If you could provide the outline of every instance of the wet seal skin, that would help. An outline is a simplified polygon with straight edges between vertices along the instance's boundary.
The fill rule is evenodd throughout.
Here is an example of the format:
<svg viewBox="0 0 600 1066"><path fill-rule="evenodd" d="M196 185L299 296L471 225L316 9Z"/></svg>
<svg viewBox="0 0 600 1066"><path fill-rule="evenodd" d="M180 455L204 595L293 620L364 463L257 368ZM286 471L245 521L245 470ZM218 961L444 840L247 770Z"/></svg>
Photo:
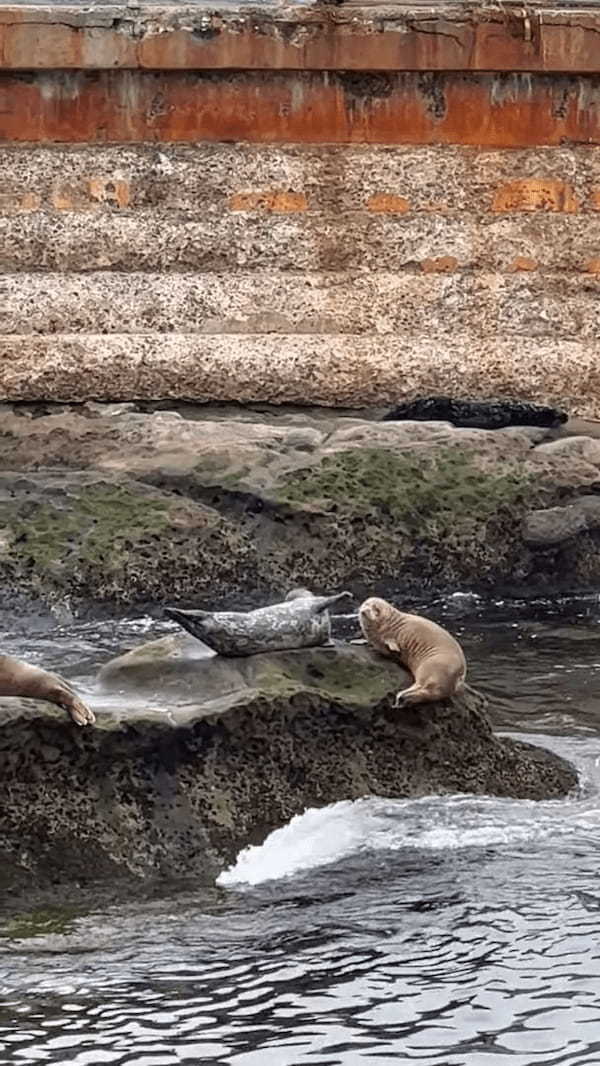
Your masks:
<svg viewBox="0 0 600 1066"><path fill-rule="evenodd" d="M449 699L463 690L467 670L465 656L458 642L444 629L432 621L423 617L402 612L383 599L372 597L364 601L359 610L359 623L368 643L383 654L399 656L402 663L414 677L414 684L398 693L395 700L395 707L425 703Z"/></svg>
<svg viewBox="0 0 600 1066"><path fill-rule="evenodd" d="M568 414L561 409L521 401L496 399L481 401L460 400L444 395L426 397L419 397L412 401L398 405L384 415L381 421L443 421L462 428L500 429L515 426L531 426L557 428L568 420Z"/></svg>
<svg viewBox="0 0 600 1066"><path fill-rule="evenodd" d="M331 641L331 625L328 608L346 598L351 597L351 593L347 592L329 596L316 596L304 589L293 589L287 596L284 602L247 612L214 612L165 608L165 614L206 645L222 656L246 656L271 651L278 651L325 645Z"/></svg>
<svg viewBox="0 0 600 1066"><path fill-rule="evenodd" d="M63 708L77 725L82 726L94 724L96 717L75 692L66 680L41 668L27 664L9 655L0 655L0 696L15 696L47 701Z"/></svg>

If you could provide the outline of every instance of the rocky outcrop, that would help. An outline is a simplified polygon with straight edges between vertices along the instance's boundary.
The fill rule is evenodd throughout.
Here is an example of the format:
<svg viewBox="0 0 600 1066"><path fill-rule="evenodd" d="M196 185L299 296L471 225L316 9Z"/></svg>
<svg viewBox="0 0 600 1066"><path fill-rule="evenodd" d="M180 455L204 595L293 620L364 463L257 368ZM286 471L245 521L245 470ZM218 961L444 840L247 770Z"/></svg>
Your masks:
<svg viewBox="0 0 600 1066"><path fill-rule="evenodd" d="M414 796L438 792L491 793L536 799L562 796L577 785L574 768L554 754L526 744L493 736L483 697L469 690L463 699L395 712L392 697L407 681L403 669L364 646L348 645L231 659L212 656L193 638L185 634L154 641L109 663L102 672L93 705L97 715L97 728L83 731L71 727L57 708L22 700L0 699L0 883L6 889L119 878L186 877L211 880L246 843L260 841L271 829L308 807L365 795Z"/></svg>
<svg viewBox="0 0 600 1066"><path fill-rule="evenodd" d="M600 531L588 516L553 543L536 533L531 512L570 507L572 499L594 497L600 488L600 440L584 432L572 437L569 430L517 427L491 431L455 427L443 422L386 422L318 409L262 412L237 409L184 408L182 412L145 412L128 405L89 405L80 408L4 409L0 423L0 587L11 610L29 600L86 604L168 603L206 608L258 606L300 584L315 589L348 588L358 595L381 586L419 595L427 588L484 588L513 583L571 588L600 580Z"/></svg>
<svg viewBox="0 0 600 1066"><path fill-rule="evenodd" d="M523 525L523 537L526 543L540 547L552 547L572 539L581 533L600 528L600 496L585 495L576 497L566 506L535 510L526 515Z"/></svg>

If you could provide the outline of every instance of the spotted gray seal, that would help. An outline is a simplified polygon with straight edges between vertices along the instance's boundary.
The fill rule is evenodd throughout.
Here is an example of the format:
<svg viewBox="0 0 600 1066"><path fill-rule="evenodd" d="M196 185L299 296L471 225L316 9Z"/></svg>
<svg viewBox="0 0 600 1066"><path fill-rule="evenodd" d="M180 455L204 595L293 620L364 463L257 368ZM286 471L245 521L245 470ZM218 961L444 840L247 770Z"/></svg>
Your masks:
<svg viewBox="0 0 600 1066"><path fill-rule="evenodd" d="M361 628L368 642L379 651L388 655L398 655L402 663L413 674L414 684L396 695L395 706L431 702L450 698L463 688L466 675L466 661L461 647L451 634L434 622L426 618L402 612L383 599L372 597L364 601L359 610L359 620Z"/></svg>
<svg viewBox="0 0 600 1066"><path fill-rule="evenodd" d="M95 716L74 691L66 680L54 674L46 671L36 666L30 665L8 655L0 655L0 696L15 696L47 701L55 704L67 711L71 718L77 725L83 726L95 723Z"/></svg>
<svg viewBox="0 0 600 1066"><path fill-rule="evenodd" d="M328 608L352 594L345 592L329 596L316 596L304 589L293 589L284 602L246 612L214 612L165 608L166 615L198 639L223 656L246 656L268 651L287 650L324 645L331 640L331 627Z"/></svg>

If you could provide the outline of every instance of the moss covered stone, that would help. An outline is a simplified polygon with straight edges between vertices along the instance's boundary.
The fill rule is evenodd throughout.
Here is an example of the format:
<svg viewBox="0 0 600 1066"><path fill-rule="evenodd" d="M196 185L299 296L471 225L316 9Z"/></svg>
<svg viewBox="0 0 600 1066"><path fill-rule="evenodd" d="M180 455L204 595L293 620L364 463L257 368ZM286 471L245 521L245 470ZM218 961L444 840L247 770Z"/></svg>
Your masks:
<svg viewBox="0 0 600 1066"><path fill-rule="evenodd" d="M377 585L382 591L421 595L425 589L484 588L507 583L576 583L579 574L586 583L600 573L600 532L592 530L541 555L523 537L523 521L529 509L561 505L570 492L590 492L600 477L600 443L581 437L543 444L544 430L460 430L437 423L377 422L354 418L289 415L191 419L128 411L115 416L96 409L88 415L72 411L35 417L16 415L5 418L2 433L5 474L0 473L0 594L13 606L15 589L38 601L68 597L71 604L164 602L201 607L256 605L286 593L292 585L308 585L318 590L348 587L358 596Z"/></svg>
<svg viewBox="0 0 600 1066"><path fill-rule="evenodd" d="M166 529L169 524L168 502L147 497L120 485L93 484L84 488L79 495L68 494L63 503L37 501L29 505L16 503L12 519L9 523L12 529L16 555L27 559L39 570L51 568L56 561L72 555L80 563L99 563L108 571L122 568L124 556L142 540L155 536Z"/></svg>
<svg viewBox="0 0 600 1066"><path fill-rule="evenodd" d="M0 494L0 524L4 549L0 551L0 572L5 590L17 586L50 601L64 596L129 603L181 595L198 583L198 575L210 579L214 588L227 592L232 583L238 580L238 568L243 566L253 580L253 549L244 536L230 521L204 505L128 480L113 480L86 475L49 475L13 478L10 491ZM7 475L0 477L0 489L8 484Z"/></svg>
<svg viewBox="0 0 600 1066"><path fill-rule="evenodd" d="M392 520L399 531L411 535L439 536L459 525L483 523L503 509L523 500L530 480L516 465L510 470L484 471L476 463L472 454L455 447L420 454L414 449L403 454L380 448L369 448L341 451L324 458L319 466L296 471L285 478L280 489L280 498L292 504L306 506L345 516L362 515L385 521Z"/></svg>
<svg viewBox="0 0 600 1066"><path fill-rule="evenodd" d="M516 463L483 469L473 452L454 447L430 449L413 448L400 453L386 448L364 447L338 451L324 457L320 463L286 473L279 478L274 494L279 503L297 514L307 551L301 553L302 539L294 547L299 563L310 576L319 567L329 581L396 581L401 575L403 584L436 584L443 586L464 581L464 575L469 572L471 584L485 583L516 564L508 555L519 550L519 525L532 491L531 478Z"/></svg>

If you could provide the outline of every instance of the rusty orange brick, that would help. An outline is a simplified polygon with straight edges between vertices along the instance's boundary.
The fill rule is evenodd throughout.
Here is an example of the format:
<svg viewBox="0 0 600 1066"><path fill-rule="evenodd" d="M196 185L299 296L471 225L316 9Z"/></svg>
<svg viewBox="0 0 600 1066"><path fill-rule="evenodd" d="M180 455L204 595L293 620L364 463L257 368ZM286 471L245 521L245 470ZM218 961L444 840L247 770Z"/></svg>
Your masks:
<svg viewBox="0 0 600 1066"><path fill-rule="evenodd" d="M449 212L450 208L447 202L441 201L431 201L422 204L421 209L424 213L441 214L445 214Z"/></svg>
<svg viewBox="0 0 600 1066"><path fill-rule="evenodd" d="M41 195L30 192L22 193L10 190L11 191L0 191L0 210L9 212L16 211L33 211L38 209L41 205Z"/></svg>
<svg viewBox="0 0 600 1066"><path fill-rule="evenodd" d="M509 267L509 270L515 272L528 272L538 270L538 263L535 259L525 256L517 256Z"/></svg>
<svg viewBox="0 0 600 1066"><path fill-rule="evenodd" d="M73 189L66 185L60 185L54 187L51 194L51 202L53 207L57 210L73 210L75 206L76 194Z"/></svg>
<svg viewBox="0 0 600 1066"><path fill-rule="evenodd" d="M89 179L89 193L91 198L96 201L113 203L119 207L129 207L131 196L130 183L123 179L107 177L93 177Z"/></svg>
<svg viewBox="0 0 600 1066"><path fill-rule="evenodd" d="M443 256L435 258L428 258L420 262L421 270L425 273L452 273L458 268L458 261L456 257L452 256Z"/></svg>
<svg viewBox="0 0 600 1066"><path fill-rule="evenodd" d="M273 191L271 192L251 192L234 194L230 197L229 206L232 211L249 211L262 210L277 213L291 213L305 211L308 207L308 202L305 194L285 191Z"/></svg>
<svg viewBox="0 0 600 1066"><path fill-rule="evenodd" d="M263 198L262 194L256 193L236 193L231 196L229 200L229 206L232 211L250 211L255 210L262 206Z"/></svg>
<svg viewBox="0 0 600 1066"><path fill-rule="evenodd" d="M275 212L298 212L305 211L308 206L308 201L304 194L289 192L272 193L268 198L268 209Z"/></svg>
<svg viewBox="0 0 600 1066"><path fill-rule="evenodd" d="M493 201L492 210L496 212L524 211L575 212L579 211L579 203L570 185L563 181L555 179L541 179L530 178L516 180L503 185L496 190Z"/></svg>
<svg viewBox="0 0 600 1066"><path fill-rule="evenodd" d="M404 214L410 210L410 201L403 196L389 193L379 193L371 196L367 202L367 207L369 211L379 213Z"/></svg>
<svg viewBox="0 0 600 1066"><path fill-rule="evenodd" d="M31 192L27 192L21 198L19 206L22 211L33 211L39 209L41 205L41 195Z"/></svg>

